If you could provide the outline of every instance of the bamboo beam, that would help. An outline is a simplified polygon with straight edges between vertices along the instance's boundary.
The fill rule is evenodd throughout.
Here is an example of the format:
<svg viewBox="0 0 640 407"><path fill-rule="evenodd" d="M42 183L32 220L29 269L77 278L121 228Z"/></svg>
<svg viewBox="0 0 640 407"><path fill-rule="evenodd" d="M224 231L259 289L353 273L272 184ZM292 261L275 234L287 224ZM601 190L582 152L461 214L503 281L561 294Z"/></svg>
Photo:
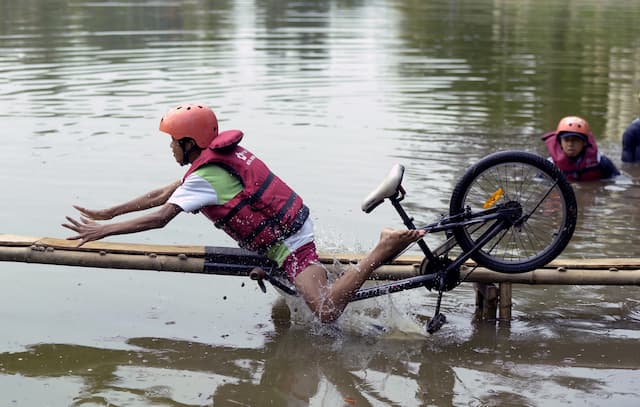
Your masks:
<svg viewBox="0 0 640 407"><path fill-rule="evenodd" d="M204 265L208 260L210 247L202 246L174 245L157 245L107 242L90 242L79 248L76 242L63 239L0 234L0 261L36 263L104 268L168 271L191 273L206 273ZM480 267L474 269L471 261L461 271L462 281L486 283L586 285L640 285L640 258L607 258L605 259L558 259L541 268L528 273L514 274L499 273ZM401 256L391 264L382 266L370 278L381 280L395 280L418 275L421 256ZM364 255L319 253L322 263L329 265L355 264ZM243 276L248 275L249 268L237 269L231 267L215 274L239 275Z"/></svg>
<svg viewBox="0 0 640 407"><path fill-rule="evenodd" d="M212 248L204 246L172 245L154 245L133 243L91 242L79 247L76 242L63 239L34 237L0 234L0 261L34 263L116 269L129 269L228 275L247 276L251 269L252 265L236 267L229 261L228 268L221 266L212 271L207 271L206 265L215 249L232 250L239 255L245 253L240 249ZM393 263L378 268L371 278L378 280L393 280L417 275L420 257L405 257ZM320 261L330 267L339 267L348 264L356 264L360 257L346 254L320 254ZM230 258L234 258L233 253Z"/></svg>
<svg viewBox="0 0 640 407"><path fill-rule="evenodd" d="M39 246L35 247L0 247L0 261L4 261L47 264L102 268L149 270L199 273L204 269L204 258L173 255L166 255L150 253L135 255L109 252L57 250L50 247Z"/></svg>
<svg viewBox="0 0 640 407"><path fill-rule="evenodd" d="M204 257L190 257L181 253L177 255L167 255L152 253L135 255L109 252L55 250L50 248L44 248L40 246L35 248L27 247L14 248L0 247L0 261L33 263L115 269L124 269L147 270L191 273L248 276L251 267L227 270L219 269L215 272L206 273ZM382 280L391 280L417 275L411 266L393 265L385 265L377 269L371 279ZM330 267L334 265L333 261L326 264ZM343 262L336 266L344 265Z"/></svg>
<svg viewBox="0 0 640 407"><path fill-rule="evenodd" d="M464 281L491 283L504 283L538 285L542 284L553 285L640 285L640 269L630 269L628 268L620 269L604 264L602 268L589 267L577 268L560 267L556 269L550 268L544 268L525 273L515 274L508 274L495 272L484 268L478 268L470 274L461 273ZM598 259L598 263L602 262L611 264L616 262L617 259ZM567 260L565 264L571 264L574 260ZM562 259L555 262L560 264Z"/></svg>

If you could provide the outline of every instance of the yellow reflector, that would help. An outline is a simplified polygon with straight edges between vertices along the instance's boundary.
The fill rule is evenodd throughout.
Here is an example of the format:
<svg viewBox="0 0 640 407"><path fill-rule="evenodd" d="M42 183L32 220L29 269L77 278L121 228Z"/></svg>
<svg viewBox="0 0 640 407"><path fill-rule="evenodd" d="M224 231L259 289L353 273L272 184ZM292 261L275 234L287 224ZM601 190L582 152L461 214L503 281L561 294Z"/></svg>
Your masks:
<svg viewBox="0 0 640 407"><path fill-rule="evenodd" d="M497 201L503 196L504 192L502 188L500 188L494 192L485 202L483 205L483 209L487 209L492 207L495 203Z"/></svg>

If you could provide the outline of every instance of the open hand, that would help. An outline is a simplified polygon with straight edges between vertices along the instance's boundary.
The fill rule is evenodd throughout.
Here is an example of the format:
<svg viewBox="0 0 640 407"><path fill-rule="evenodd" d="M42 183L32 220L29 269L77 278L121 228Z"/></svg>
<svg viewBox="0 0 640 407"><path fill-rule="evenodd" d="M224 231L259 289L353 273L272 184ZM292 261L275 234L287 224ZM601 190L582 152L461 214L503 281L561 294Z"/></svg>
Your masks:
<svg viewBox="0 0 640 407"><path fill-rule="evenodd" d="M76 205L72 205L75 209L79 211L82 216L88 219L95 220L108 220L113 218L113 215L107 209L101 210L93 210L82 207Z"/></svg>
<svg viewBox="0 0 640 407"><path fill-rule="evenodd" d="M67 240L79 240L78 247L88 242L98 240L105 236L104 230L104 226L90 219L83 217L80 218L80 220L76 220L66 215L66 220L70 223L63 223L62 226L77 233L75 236L68 237Z"/></svg>

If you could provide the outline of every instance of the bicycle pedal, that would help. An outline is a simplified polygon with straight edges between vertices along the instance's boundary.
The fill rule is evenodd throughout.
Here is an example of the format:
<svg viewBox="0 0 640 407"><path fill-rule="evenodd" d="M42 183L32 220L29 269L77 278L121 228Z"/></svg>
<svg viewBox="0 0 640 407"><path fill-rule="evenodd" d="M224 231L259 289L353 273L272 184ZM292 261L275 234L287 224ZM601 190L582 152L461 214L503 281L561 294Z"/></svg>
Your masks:
<svg viewBox="0 0 640 407"><path fill-rule="evenodd" d="M427 333L432 334L438 331L446 322L446 316L441 313L437 313L427 324Z"/></svg>

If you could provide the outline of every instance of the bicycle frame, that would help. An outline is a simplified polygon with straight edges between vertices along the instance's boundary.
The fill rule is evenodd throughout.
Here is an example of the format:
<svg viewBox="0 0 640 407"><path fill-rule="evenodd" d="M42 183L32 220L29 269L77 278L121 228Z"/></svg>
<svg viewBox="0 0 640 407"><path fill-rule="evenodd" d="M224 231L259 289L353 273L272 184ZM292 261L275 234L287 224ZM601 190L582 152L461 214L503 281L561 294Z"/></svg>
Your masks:
<svg viewBox="0 0 640 407"><path fill-rule="evenodd" d="M432 267L431 272L371 287L361 288L351 297L350 302L362 300L421 287L437 290L438 294L434 315L427 324L427 332L433 333L440 329L446 321L446 317L440 311L443 293L456 287L459 283L459 269L474 253L499 234L508 229L515 223L522 218L522 209L519 204L510 202L472 214L469 208L462 213L449 216L444 216L437 222L422 227L427 233L446 232L456 228L476 224L482 225L490 223L489 227L476 241L475 245L469 250L463 252L453 261L448 260L448 252L457 245L454 238L450 237L436 249L432 251L423 239L416 241L425 256L421 265L421 272L425 261L428 268ZM263 267L261 272L252 271L250 277L257 281L262 291L266 292L263 278L289 295L297 295L295 287L272 273L273 268ZM416 229L413 219L408 215L400 203L404 197L404 190L399 185L396 193L388 198L408 229ZM393 260L389 259L387 263Z"/></svg>
<svg viewBox="0 0 640 407"><path fill-rule="evenodd" d="M435 270L433 274L425 274L396 281L374 287L362 288L355 293L350 301L356 301L424 286L430 289L435 287L439 292L446 291L446 276L458 270L473 254L501 232L512 226L514 217L517 219L521 213L520 208L508 208L505 204L497 207L474 214L467 212L450 216L445 216L439 221L420 228L429 233L444 232L467 225L494 222L488 230L478 239L477 243L471 250L464 252L444 268ZM426 242L421 239L417 243L425 256L426 261L434 263L442 256L447 254L455 245L455 240L450 238L433 251L428 246ZM390 202L401 218L408 229L416 229L413 219L408 215L400 203L405 196L399 191L395 196L389 198Z"/></svg>
<svg viewBox="0 0 640 407"><path fill-rule="evenodd" d="M430 234L444 231L446 241L432 251L423 238L416 242L424 255L417 275L357 290L349 301L357 301L421 287L438 292L435 316L427 324L427 332L434 333L447 319L439 312L444 291L451 291L460 284L460 269L471 257L479 264L500 272L515 273L530 271L553 260L567 245L575 229L577 214L577 206L572 187L556 166L538 155L515 151L504 151L490 154L468 169L454 187L450 202L450 215L442 216L439 221L419 228ZM418 229L401 204L406 192L401 184L405 168L397 163L378 186L364 200L361 207L364 212L369 213L384 201L389 200L407 228L411 230ZM264 291L264 278L288 294L296 294L295 288L272 265L253 277ZM453 260L448 257L450 251L458 245L460 252ZM548 209L540 205L548 199L551 205ZM497 257L509 253L509 258ZM392 257L384 263L392 262ZM490 244L487 250L483 247Z"/></svg>
<svg viewBox="0 0 640 407"><path fill-rule="evenodd" d="M449 237L445 242L432 251L423 239L416 242L424 254L426 262L440 265L435 268L432 273L415 276L371 287L361 288L353 295L350 302L376 297L419 287L425 287L430 290L435 289L440 293L451 290L447 285L450 280L448 276L457 275L457 271L473 254L501 232L512 226L521 215L521 210L519 206L510 207L504 204L472 214L468 211L450 216L444 216L437 222L420 227L428 233L446 232L456 228L476 224L493 223L478 240L472 249L462 253L454 260L450 262L439 262L456 245L455 238ZM266 264L257 264L266 272L263 276L252 278L257 280L263 292L267 290L261 280L265 279L273 285L290 295L297 295L296 288L274 273L274 268ZM404 191L400 187L396 194L388 198L405 225L408 229L417 229L412 219L406 212L400 203L404 198ZM207 266L213 269L217 263L209 261ZM392 262L390 258L386 263ZM224 267L229 267L225 262Z"/></svg>

